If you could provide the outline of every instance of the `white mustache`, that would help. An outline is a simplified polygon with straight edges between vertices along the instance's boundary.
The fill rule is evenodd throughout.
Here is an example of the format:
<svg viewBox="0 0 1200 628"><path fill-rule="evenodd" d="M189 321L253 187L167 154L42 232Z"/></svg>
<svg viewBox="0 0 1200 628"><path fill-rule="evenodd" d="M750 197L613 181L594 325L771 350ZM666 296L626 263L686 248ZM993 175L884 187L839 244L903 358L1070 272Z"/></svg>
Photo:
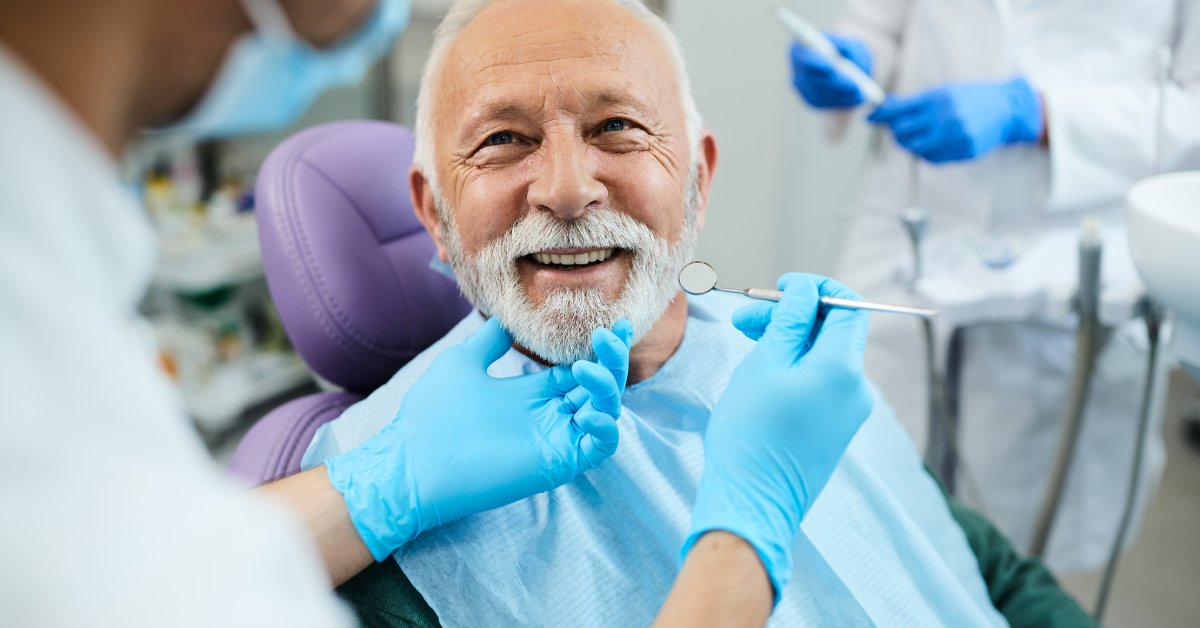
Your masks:
<svg viewBox="0 0 1200 628"><path fill-rule="evenodd" d="M598 208L586 212L582 217L571 220L561 220L544 211L531 212L514 223L506 233L493 242L506 252L509 259L514 260L550 249L561 248L619 248L636 253L656 238L652 231L644 224L623 213L607 208Z"/></svg>

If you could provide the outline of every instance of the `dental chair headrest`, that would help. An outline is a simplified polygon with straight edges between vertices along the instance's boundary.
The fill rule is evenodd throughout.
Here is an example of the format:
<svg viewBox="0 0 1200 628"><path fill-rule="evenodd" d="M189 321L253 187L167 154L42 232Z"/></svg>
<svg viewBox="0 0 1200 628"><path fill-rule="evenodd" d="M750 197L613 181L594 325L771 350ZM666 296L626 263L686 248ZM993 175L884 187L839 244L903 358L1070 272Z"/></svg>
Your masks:
<svg viewBox="0 0 1200 628"><path fill-rule="evenodd" d="M277 147L263 165L256 184L257 219L266 278L281 319L296 349L312 369L328 381L355 392L368 392L387 381L395 371L449 330L470 310L453 282L428 268L435 245L412 213L408 182L414 144L413 133L399 125L375 121L350 121L319 126L297 134Z"/></svg>

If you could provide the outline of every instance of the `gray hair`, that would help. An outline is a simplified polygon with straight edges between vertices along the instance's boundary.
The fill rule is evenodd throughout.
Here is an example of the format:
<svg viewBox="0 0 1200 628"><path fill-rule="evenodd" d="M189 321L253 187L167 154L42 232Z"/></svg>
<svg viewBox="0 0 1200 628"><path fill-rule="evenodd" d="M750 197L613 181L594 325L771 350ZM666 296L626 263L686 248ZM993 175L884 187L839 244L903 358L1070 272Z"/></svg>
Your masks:
<svg viewBox="0 0 1200 628"><path fill-rule="evenodd" d="M457 0L437 28L429 57L422 74L417 101L414 166L424 172L435 196L439 195L436 162L434 158L433 135L434 83L452 43L474 18L485 8L498 0ZM702 121L693 96L681 45L665 21L646 7L641 0L596 0L614 2L631 13L650 28L666 47L677 76L680 99L684 106L688 144L694 161L702 130Z"/></svg>

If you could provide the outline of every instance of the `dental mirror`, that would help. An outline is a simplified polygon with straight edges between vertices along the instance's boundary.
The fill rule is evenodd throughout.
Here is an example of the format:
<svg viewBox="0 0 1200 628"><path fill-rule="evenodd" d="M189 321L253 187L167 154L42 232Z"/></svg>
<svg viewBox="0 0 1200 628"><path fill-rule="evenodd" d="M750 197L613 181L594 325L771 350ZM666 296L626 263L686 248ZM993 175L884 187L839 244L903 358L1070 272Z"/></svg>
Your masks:
<svg viewBox="0 0 1200 628"><path fill-rule="evenodd" d="M752 298L762 300L779 301L782 297L782 291L777 290L753 288L739 289L722 288L717 286L717 273L711 265L702 261L695 261L686 265L679 273L679 285L686 293L697 296L713 291L736 293ZM865 310L926 318L937 317L937 311L929 309L873 303L863 301L825 296L821 296L819 302L828 307Z"/></svg>
<svg viewBox="0 0 1200 628"><path fill-rule="evenodd" d="M710 264L700 261L695 261L684 266L679 275L679 283L682 289L689 294L696 295L702 295L716 288L717 280L717 274Z"/></svg>

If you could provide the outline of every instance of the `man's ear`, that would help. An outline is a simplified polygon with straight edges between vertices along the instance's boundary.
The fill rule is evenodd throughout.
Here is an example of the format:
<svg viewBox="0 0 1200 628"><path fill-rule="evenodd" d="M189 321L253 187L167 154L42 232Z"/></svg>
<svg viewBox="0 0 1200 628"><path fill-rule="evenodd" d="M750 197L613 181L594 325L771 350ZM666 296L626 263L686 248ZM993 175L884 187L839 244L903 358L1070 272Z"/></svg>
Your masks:
<svg viewBox="0 0 1200 628"><path fill-rule="evenodd" d="M449 258L444 243L444 236L442 222L437 212L432 191L432 187L423 172L414 167L410 171L410 180L409 184L410 198L415 215L429 233L434 241L439 259L443 262L449 263Z"/></svg>
<svg viewBox="0 0 1200 628"><path fill-rule="evenodd" d="M702 229L705 224L706 215L713 178L718 160L718 150L715 137L711 131L705 130L696 149L696 160L697 182L700 195L700 205L697 218L698 226Z"/></svg>

